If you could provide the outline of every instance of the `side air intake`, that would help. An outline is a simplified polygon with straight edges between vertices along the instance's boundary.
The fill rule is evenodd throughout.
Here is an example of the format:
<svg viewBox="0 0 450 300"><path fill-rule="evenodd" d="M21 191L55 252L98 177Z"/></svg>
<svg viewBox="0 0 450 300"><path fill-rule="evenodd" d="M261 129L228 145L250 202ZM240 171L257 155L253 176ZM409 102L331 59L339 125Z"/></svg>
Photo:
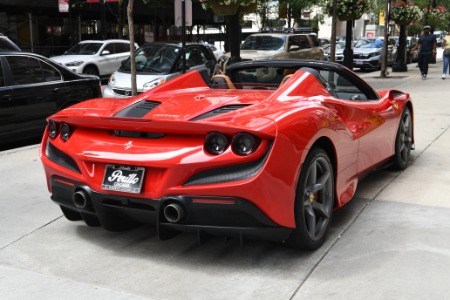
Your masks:
<svg viewBox="0 0 450 300"><path fill-rule="evenodd" d="M233 111L237 110L244 107L249 106L248 104L235 104L237 105L232 105L224 106L208 112L200 115L190 120L192 121L196 121L213 117L223 114Z"/></svg>
<svg viewBox="0 0 450 300"><path fill-rule="evenodd" d="M124 109L116 114L115 116L120 117L140 118L144 116L155 108L162 103L154 101L152 101L142 100Z"/></svg>

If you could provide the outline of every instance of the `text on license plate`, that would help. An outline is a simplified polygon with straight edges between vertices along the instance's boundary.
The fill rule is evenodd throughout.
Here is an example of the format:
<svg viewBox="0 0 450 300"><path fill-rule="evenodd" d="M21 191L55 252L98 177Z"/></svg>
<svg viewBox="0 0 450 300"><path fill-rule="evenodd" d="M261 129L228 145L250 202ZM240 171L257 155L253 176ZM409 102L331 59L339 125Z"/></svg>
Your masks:
<svg viewBox="0 0 450 300"><path fill-rule="evenodd" d="M355 64L358 65L362 65L363 64L363 60L355 60Z"/></svg>
<svg viewBox="0 0 450 300"><path fill-rule="evenodd" d="M142 183L144 178L145 168L141 167L107 165L105 171L104 178L102 184L102 188L106 190L118 191L122 192L133 193L140 193L142 187Z"/></svg>

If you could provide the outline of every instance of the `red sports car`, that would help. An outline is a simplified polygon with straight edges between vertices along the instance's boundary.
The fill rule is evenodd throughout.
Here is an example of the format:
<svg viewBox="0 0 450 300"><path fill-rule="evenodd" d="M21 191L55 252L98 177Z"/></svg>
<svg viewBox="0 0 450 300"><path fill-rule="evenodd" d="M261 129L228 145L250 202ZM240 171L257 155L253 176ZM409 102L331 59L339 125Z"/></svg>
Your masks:
<svg viewBox="0 0 450 300"><path fill-rule="evenodd" d="M286 241L290 246L306 249L316 249L323 243L334 210L342 206L353 197L360 177L375 168L390 164L402 170L408 166L413 145L413 107L409 94L395 90L376 91L354 73L341 65L322 61L278 60L262 60L238 63L228 66L226 75L216 75L211 80L198 71L192 71L138 96L126 99L94 99L74 105L49 117L41 148L41 155L51 196L69 220L83 220L90 226L102 225L106 229L115 231L147 223L155 223L160 239L166 239L181 231L195 232L200 239L206 234Z"/></svg>

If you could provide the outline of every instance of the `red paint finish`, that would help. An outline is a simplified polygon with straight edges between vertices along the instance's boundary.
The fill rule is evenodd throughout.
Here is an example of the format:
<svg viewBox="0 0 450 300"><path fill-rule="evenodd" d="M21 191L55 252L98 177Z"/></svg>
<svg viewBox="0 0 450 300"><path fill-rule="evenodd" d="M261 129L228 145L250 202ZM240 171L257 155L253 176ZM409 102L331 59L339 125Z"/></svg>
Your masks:
<svg viewBox="0 0 450 300"><path fill-rule="evenodd" d="M217 90L209 88L197 72L190 72L155 88L146 93L130 99L100 99L79 103L48 118L58 123L65 122L75 129L66 143L59 138L50 141L46 130L40 151L48 182L52 176L67 178L62 183L74 181L88 186L97 192L128 197L129 193L103 190L102 185L106 165L136 166L145 168L145 177L141 192L132 196L152 201L171 195L195 195L194 202L232 204L235 200L215 200L224 197L242 198L249 201L278 225L295 229L294 207L296 187L302 164L309 150L319 139L328 141L335 166L336 207L342 206L353 197L360 175L391 158L395 150L395 138L404 106L409 102L409 95L402 95L395 98L393 93L386 91L380 92L380 100L356 101L343 100L332 97L318 80L310 73L299 70L288 82L275 90ZM261 139L258 150L247 156L239 156L228 147L221 155L212 155L204 151L205 136L210 132L220 132L232 138L238 132L248 132ZM254 162L263 157L267 152L268 156L261 168L254 176L241 180L208 184L185 185L189 178L204 171ZM144 99L161 103L142 117L115 117L118 112ZM48 158L46 154L47 141L74 160L82 174L74 172ZM191 120L214 109L231 105L248 105L233 111L197 121ZM155 133L163 135L158 138L138 138L114 136L114 130Z"/></svg>

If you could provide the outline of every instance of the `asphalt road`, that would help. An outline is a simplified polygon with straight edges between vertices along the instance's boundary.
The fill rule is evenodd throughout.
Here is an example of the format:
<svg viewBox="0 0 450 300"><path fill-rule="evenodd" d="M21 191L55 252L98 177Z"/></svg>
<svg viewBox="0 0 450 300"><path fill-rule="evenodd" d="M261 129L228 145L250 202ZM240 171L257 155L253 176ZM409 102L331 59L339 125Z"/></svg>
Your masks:
<svg viewBox="0 0 450 300"><path fill-rule="evenodd" d="M50 201L43 170L38 155L38 144L0 152L0 299L259 299L445 299L450 293L450 184L450 100L449 96L450 78L441 81L442 60L438 59L437 65L430 65L429 79L423 82L415 65L408 65L409 71L404 73L391 73L388 78L378 78L379 71L359 74L378 89L393 88L410 92L414 101L416 149L412 152L413 164L403 172L383 170L372 173L361 182L355 198L335 214L326 243L316 252L300 252L276 243L248 241L241 247L238 241L214 237L199 245L193 235L186 233L164 242L158 240L154 227L144 227L122 233L112 233L99 228L91 228L80 222L69 222L62 215L58 207Z"/></svg>

